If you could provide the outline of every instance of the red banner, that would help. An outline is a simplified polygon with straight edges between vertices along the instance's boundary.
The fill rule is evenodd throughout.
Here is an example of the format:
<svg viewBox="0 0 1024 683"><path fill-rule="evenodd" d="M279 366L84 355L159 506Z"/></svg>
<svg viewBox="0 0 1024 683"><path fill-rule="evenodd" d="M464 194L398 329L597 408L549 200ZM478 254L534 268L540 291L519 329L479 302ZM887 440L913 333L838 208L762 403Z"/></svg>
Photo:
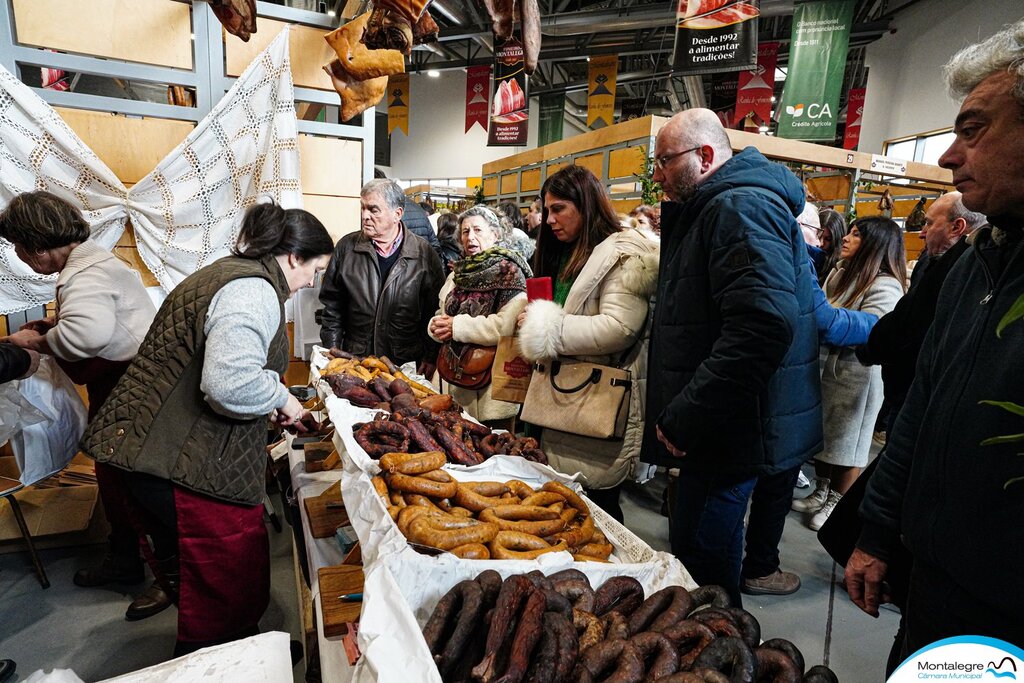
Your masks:
<svg viewBox="0 0 1024 683"><path fill-rule="evenodd" d="M734 126L751 114L755 116L758 125L767 125L770 120L775 71L779 42L759 43L757 65L753 71L740 72L736 96L736 104L733 123Z"/></svg>
<svg viewBox="0 0 1024 683"><path fill-rule="evenodd" d="M859 142L860 131L866 92L866 88L858 88L856 89L850 89L848 96L847 111L843 148L853 150L857 149Z"/></svg>
<svg viewBox="0 0 1024 683"><path fill-rule="evenodd" d="M490 88L491 66L473 66L467 69L465 131L468 132L475 124L479 124L486 132L489 107L489 92Z"/></svg>

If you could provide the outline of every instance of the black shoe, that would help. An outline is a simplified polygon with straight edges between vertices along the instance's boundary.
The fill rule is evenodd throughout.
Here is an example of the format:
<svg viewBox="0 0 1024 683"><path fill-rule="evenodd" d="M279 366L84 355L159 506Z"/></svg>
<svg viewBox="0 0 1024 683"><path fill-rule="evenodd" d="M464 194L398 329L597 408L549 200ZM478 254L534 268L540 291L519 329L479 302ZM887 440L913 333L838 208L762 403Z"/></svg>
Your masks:
<svg viewBox="0 0 1024 683"><path fill-rule="evenodd" d="M171 606L173 602L172 597L160 586L159 582L154 581L149 588L129 605L125 615L127 621L141 620L155 615Z"/></svg>
<svg viewBox="0 0 1024 683"><path fill-rule="evenodd" d="M141 583L145 578L144 566L141 560L137 558L128 561L107 555L99 566L81 569L76 572L73 578L74 584L81 587L96 587L112 583L123 584L132 584Z"/></svg>
<svg viewBox="0 0 1024 683"><path fill-rule="evenodd" d="M0 683L8 680L15 672L16 668L16 664L13 660L7 659L2 659L0 662Z"/></svg>

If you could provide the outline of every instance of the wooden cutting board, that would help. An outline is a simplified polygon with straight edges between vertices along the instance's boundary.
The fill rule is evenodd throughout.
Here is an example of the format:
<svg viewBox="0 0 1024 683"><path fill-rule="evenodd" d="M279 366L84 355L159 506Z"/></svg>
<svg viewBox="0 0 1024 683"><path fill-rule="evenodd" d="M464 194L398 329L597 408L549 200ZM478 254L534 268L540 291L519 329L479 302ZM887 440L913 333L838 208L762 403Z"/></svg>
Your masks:
<svg viewBox="0 0 1024 683"><path fill-rule="evenodd" d="M311 532L314 538L325 538L333 536L338 527L349 522L349 518L344 507L328 507L328 504L342 504L340 481L331 486L318 496L304 499L305 508L309 520Z"/></svg>
<svg viewBox="0 0 1024 683"><path fill-rule="evenodd" d="M322 568L318 570L319 590L324 626L324 635L330 637L343 635L348 632L348 623L358 622L362 606L361 602L340 601L338 596L355 593L362 593L364 582L362 566L342 565Z"/></svg>

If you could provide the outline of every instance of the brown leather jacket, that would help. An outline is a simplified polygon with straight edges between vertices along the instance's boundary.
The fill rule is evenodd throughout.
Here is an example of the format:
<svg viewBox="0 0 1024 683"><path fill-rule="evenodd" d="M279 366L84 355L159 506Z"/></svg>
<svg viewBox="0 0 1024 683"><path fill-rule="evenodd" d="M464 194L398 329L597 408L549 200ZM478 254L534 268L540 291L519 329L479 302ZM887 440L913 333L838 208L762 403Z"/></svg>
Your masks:
<svg viewBox="0 0 1024 683"><path fill-rule="evenodd" d="M404 233L398 262L392 267L386 282L381 286L377 255L372 243L361 231L346 235L339 241L326 271L320 295L323 310L321 316L321 341L325 347L337 347L358 355L386 355L395 363L436 361L438 346L427 334L428 323L434 312L440 289L445 279L438 256L425 240L410 232L402 225Z"/></svg>

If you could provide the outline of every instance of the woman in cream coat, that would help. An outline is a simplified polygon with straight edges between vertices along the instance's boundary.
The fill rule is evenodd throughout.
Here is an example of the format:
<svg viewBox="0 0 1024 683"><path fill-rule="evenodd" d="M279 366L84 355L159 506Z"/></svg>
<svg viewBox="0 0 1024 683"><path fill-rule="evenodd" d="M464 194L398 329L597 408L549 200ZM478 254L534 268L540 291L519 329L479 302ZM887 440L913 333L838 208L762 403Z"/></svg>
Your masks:
<svg viewBox="0 0 1024 683"><path fill-rule="evenodd" d="M493 210L483 206L474 206L460 215L458 221L458 235L465 257L455 263L439 294L439 309L429 323L428 332L432 338L445 344L440 353L445 353L450 345L457 354L460 344L468 343L496 347L501 337L514 333L516 317L526 303L525 282L531 275L530 267L519 252L507 245L511 233ZM447 390L472 416L481 421L498 421L515 418L519 405L492 399L490 385L478 391L447 384Z"/></svg>
<svg viewBox="0 0 1024 683"><path fill-rule="evenodd" d="M90 228L77 208L49 192L38 191L17 195L0 215L0 235L14 244L16 255L38 274L56 274L56 315L28 323L6 340L37 353L52 355L74 383L86 386L91 420L135 356L156 314L155 308L139 276L107 250L89 239ZM109 478L119 476L105 465L96 464L97 483L111 529L109 553L100 566L79 570L73 578L77 586L91 587L114 583L128 584L141 582L145 576L136 533L132 530L117 494L117 485ZM126 616L129 621L149 617L171 605L170 597L155 583L129 606Z"/></svg>
<svg viewBox="0 0 1024 683"><path fill-rule="evenodd" d="M624 518L618 500L622 482L632 474L640 451L643 431L649 300L657 282L657 245L633 230L622 230L605 190L592 173L581 166L568 166L548 178L542 189L543 217L534 264L535 275L552 277L555 301L532 301L520 315L519 343L525 356L532 361L560 357L623 367L631 371L632 382L626 429L622 440L596 439L544 428L540 442L552 467L567 474L580 472L589 497L620 522Z"/></svg>

